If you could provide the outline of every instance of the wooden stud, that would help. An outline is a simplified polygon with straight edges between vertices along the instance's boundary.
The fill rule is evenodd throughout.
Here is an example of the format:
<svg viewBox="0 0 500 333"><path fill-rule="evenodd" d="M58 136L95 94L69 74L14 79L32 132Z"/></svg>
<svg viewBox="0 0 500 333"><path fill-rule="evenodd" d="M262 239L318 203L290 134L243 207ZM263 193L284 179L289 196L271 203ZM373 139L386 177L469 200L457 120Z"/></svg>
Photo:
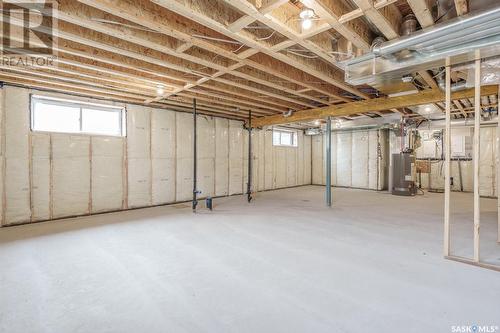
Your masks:
<svg viewBox="0 0 500 333"><path fill-rule="evenodd" d="M407 0L408 4L411 8L422 28L428 27L434 24L434 21L431 10L432 9L431 4L428 0Z"/></svg>
<svg viewBox="0 0 500 333"><path fill-rule="evenodd" d="M474 167L473 171L474 175L474 182L473 186L474 192L474 261L479 263L480 257L480 238L479 234L480 230L480 204L479 181L479 169L480 147L480 131L481 109L481 59L479 50L477 50L475 54L476 59L475 62L475 80L474 97L475 107L474 132L473 153Z"/></svg>
<svg viewBox="0 0 500 333"><path fill-rule="evenodd" d="M454 0L455 4L456 12L457 12L457 16L461 16L467 14L469 11L469 7L468 0Z"/></svg>
<svg viewBox="0 0 500 333"><path fill-rule="evenodd" d="M497 108L497 140L496 138L497 144L497 152L496 150L497 156L496 161L497 171L496 175L497 183L496 193L497 195L497 242L500 243L500 115L500 103L498 103ZM500 84L498 88L497 102L499 98L500 100Z"/></svg>
<svg viewBox="0 0 500 333"><path fill-rule="evenodd" d="M450 60L449 56L446 60L446 69L445 82L446 86L445 93L446 94L445 101L446 105L445 110L446 113L445 118L445 136L444 140L445 146L445 174L444 205L444 256L450 256L450 203L451 181L451 115L450 111L451 107L451 71Z"/></svg>

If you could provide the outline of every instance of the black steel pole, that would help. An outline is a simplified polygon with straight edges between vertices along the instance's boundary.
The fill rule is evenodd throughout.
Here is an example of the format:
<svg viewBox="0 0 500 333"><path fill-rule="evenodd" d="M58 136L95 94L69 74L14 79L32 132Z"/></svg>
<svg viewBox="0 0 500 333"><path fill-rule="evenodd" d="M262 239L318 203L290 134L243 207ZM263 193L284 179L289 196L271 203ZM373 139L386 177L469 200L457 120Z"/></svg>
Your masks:
<svg viewBox="0 0 500 333"><path fill-rule="evenodd" d="M193 192L192 207L193 211L196 211L197 203L197 148L197 118L196 99L193 99L193 134L193 161L194 159L193 166Z"/></svg>
<svg viewBox="0 0 500 333"><path fill-rule="evenodd" d="M251 203L252 197L251 193L252 175L252 136L251 138L252 133L251 120L252 115L251 110L249 110L248 125L248 172L247 193L247 201Z"/></svg>

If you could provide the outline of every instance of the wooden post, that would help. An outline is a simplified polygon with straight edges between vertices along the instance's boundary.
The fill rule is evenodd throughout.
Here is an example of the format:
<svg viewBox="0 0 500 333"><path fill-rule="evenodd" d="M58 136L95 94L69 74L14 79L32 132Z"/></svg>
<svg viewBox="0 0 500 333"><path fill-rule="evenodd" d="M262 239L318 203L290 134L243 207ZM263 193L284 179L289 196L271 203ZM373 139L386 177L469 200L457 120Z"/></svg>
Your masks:
<svg viewBox="0 0 500 333"><path fill-rule="evenodd" d="M500 187L500 105L499 101L500 97L500 85L498 86L497 107L497 159L496 157L497 173L496 175L497 179L497 187L496 191L497 195L497 224L498 222L497 231L497 242L500 242Z"/></svg>
<svg viewBox="0 0 500 333"><path fill-rule="evenodd" d="M479 242L480 220L480 208L479 185L479 176L480 138L481 103L480 86L481 88L481 60L479 51L477 49L475 59L475 94L474 98L475 106L474 135L474 189L474 260L475 262L479 262Z"/></svg>
<svg viewBox="0 0 500 333"><path fill-rule="evenodd" d="M444 256L450 256L450 194L451 190L450 185L450 177L451 133L451 74L450 59L446 58L446 70L445 83L446 87L445 108L445 146L445 182L444 215Z"/></svg>

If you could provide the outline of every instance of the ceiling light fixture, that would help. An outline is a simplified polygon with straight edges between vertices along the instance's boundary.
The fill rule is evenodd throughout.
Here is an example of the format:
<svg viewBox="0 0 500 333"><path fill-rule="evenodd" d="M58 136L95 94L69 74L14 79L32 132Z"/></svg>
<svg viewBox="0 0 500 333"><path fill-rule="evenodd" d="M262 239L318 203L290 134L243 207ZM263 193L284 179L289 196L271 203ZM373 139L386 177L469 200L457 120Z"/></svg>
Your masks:
<svg viewBox="0 0 500 333"><path fill-rule="evenodd" d="M165 93L165 89L163 85L158 85L157 88L156 93L157 91L157 95L163 95Z"/></svg>
<svg viewBox="0 0 500 333"><path fill-rule="evenodd" d="M314 17L314 11L312 9L308 8L304 8L300 13L299 15L301 19L310 19Z"/></svg>
<svg viewBox="0 0 500 333"><path fill-rule="evenodd" d="M302 29L305 30L310 29L312 26L312 20L314 16L315 15L313 10L309 8L305 8L300 12L299 16L302 20Z"/></svg>

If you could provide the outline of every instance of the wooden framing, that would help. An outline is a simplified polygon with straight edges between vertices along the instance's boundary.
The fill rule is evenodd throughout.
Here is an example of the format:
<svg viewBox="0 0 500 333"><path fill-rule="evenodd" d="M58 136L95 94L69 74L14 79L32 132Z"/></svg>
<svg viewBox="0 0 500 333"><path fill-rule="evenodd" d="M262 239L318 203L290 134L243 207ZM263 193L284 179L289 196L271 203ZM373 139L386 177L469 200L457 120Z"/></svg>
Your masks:
<svg viewBox="0 0 500 333"><path fill-rule="evenodd" d="M335 54L358 55L369 51L372 40L379 32L388 39L398 38L402 17L397 0L352 0L302 0L298 3L285 0L267 0L251 2L244 0L195 1L147 0L58 0L58 27L54 34L58 37L58 68L50 69L36 68L38 82L40 76L55 89L78 90L78 93L93 94L97 88L112 92L113 98L141 100L141 104L171 106L196 97L205 109L215 115L224 112L236 119L241 119L237 109L251 110L255 118L279 114L290 109L299 112L374 97L365 91L370 87L354 87L346 84ZM424 28L433 24L429 0L405 0ZM298 13L304 6L313 9L317 18L310 30L302 30ZM14 83L23 78L31 82L33 72L17 72L15 77L6 68L0 68L0 73L6 81ZM438 89L434 80L426 71L421 76L432 89ZM455 0L458 9L463 15L468 9L466 0ZM164 86L166 93L159 96L156 92L158 86ZM49 33L45 26L41 26L38 32ZM393 107L382 112L400 112ZM460 108L460 102L454 102L456 107Z"/></svg>
<svg viewBox="0 0 500 333"><path fill-rule="evenodd" d="M450 59L446 58L446 68L445 83L446 87L445 92L445 136L444 140L445 144L445 173L444 204L444 256L450 256L450 203L451 181L451 125L451 72Z"/></svg>
<svg viewBox="0 0 500 333"><path fill-rule="evenodd" d="M479 242L480 222L480 205L479 182L480 136L481 104L481 63L480 52L476 50L475 57L475 73L474 104L475 108L473 149L473 159L474 165L473 174L474 210L474 261L479 263L480 257L480 246Z"/></svg>
<svg viewBox="0 0 500 333"><path fill-rule="evenodd" d="M484 89L481 88L481 62L480 51L475 51L475 63L474 112L473 164L473 192L474 196L473 239L473 258L467 258L451 254L450 247L450 194L451 190L450 185L451 140L451 125L450 116L451 94L451 83L449 60L447 60L446 73L446 117L445 160L445 198L444 221L444 258L498 271L500 271L500 266L481 261L480 250L480 204L479 181L480 136L480 125L482 108L481 105L481 97ZM500 242L500 196L497 200L497 205L499 209L497 213L497 242ZM498 178L500 171L498 168L499 162L498 154L497 156L497 187L500 182ZM497 122L497 143L499 139L500 129ZM500 85L494 88L500 93ZM497 146L497 154L499 148ZM487 88L494 86L488 86Z"/></svg>
<svg viewBox="0 0 500 333"><path fill-rule="evenodd" d="M199 0L196 4L161 0L120 1L106 0L59 0L58 29L55 33L59 39L59 63L79 68L75 71L65 67L65 72L57 71L49 75L41 69L35 69L45 74L45 80L57 85L62 80L71 80L74 85L89 85L84 81L104 82L125 93L123 99L134 89L149 91L152 95L143 99L144 104L161 103L171 98L205 95L205 101L217 104L224 100L224 106L251 109L255 117L266 115L258 112L280 113L289 109L300 110L351 101L354 96L369 99L370 95L345 83L334 57L330 54L333 35L332 27L360 49L367 51L373 34L369 26L355 20L364 14L358 10L346 11L338 0L314 0L314 6L323 9L329 23L323 23L307 32L298 31L295 17L300 10L286 0L270 0L251 4L242 0L222 1L214 8L208 0ZM318 59L306 60L287 51L293 47L301 47ZM255 24L264 24L274 37L264 38L252 29ZM170 88L164 96L155 96L155 88L160 84ZM396 1L376 1L374 8L382 10ZM129 89L120 89L119 83L124 78L131 83ZM12 76L0 69L8 83ZM86 71L84 79L77 75L78 71ZM255 93L266 97L257 99ZM23 76L31 73L25 72L17 74ZM92 74L88 71L101 72Z"/></svg>

